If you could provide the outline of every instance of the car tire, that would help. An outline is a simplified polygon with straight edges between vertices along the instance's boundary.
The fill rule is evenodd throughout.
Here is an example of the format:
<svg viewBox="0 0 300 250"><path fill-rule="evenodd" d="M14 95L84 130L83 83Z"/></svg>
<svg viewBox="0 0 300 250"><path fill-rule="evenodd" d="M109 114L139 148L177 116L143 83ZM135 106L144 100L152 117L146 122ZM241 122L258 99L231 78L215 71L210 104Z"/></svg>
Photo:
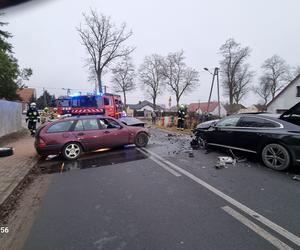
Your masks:
<svg viewBox="0 0 300 250"><path fill-rule="evenodd" d="M82 148L80 144L76 142L69 142L71 143L67 143L63 148L62 153L63 157L67 160L75 160L80 157L80 156L82 152Z"/></svg>
<svg viewBox="0 0 300 250"><path fill-rule="evenodd" d="M11 147L1 147L0 150L0 157L4 157L13 155L13 148Z"/></svg>
<svg viewBox="0 0 300 250"><path fill-rule="evenodd" d="M141 132L137 134L135 138L135 145L138 147L146 147L148 143L148 141L149 139L147 134L143 132Z"/></svg>
<svg viewBox="0 0 300 250"><path fill-rule="evenodd" d="M283 146L279 144L275 143L272 143L267 145L262 149L261 156L263 162L266 166L275 170L282 171L288 168L290 164L291 160L290 154L289 153L287 149Z"/></svg>

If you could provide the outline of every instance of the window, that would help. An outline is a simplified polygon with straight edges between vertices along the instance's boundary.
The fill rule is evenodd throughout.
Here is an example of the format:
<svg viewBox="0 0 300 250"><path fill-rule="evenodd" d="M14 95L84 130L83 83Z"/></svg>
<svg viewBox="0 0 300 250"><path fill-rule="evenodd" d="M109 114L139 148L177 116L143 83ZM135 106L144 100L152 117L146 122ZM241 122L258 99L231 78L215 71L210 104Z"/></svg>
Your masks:
<svg viewBox="0 0 300 250"><path fill-rule="evenodd" d="M58 106L62 107L66 107L70 106L70 100L68 99L61 99L59 100L58 101L57 107Z"/></svg>
<svg viewBox="0 0 300 250"><path fill-rule="evenodd" d="M80 96L80 106L83 107L96 107L97 105L96 99L95 96Z"/></svg>
<svg viewBox="0 0 300 250"><path fill-rule="evenodd" d="M84 128L83 124L81 120L78 120L75 126L74 131L83 131L84 129Z"/></svg>
<svg viewBox="0 0 300 250"><path fill-rule="evenodd" d="M237 123L240 118L238 117L228 117L226 118L225 118L220 121L216 124L219 127L225 127L232 126L236 126Z"/></svg>
<svg viewBox="0 0 300 250"><path fill-rule="evenodd" d="M104 97L103 100L104 98L104 105L107 106L105 105L110 105L110 100L108 98Z"/></svg>
<svg viewBox="0 0 300 250"><path fill-rule="evenodd" d="M89 119L87 120L82 120L83 126L85 131L86 130L98 130L99 128L98 124L97 119Z"/></svg>
<svg viewBox="0 0 300 250"><path fill-rule="evenodd" d="M78 120L77 124L75 126L74 131L81 131L86 130L84 131L91 130L98 130L99 128L98 123L96 119L87 119L85 120Z"/></svg>
<svg viewBox="0 0 300 250"><path fill-rule="evenodd" d="M277 123L270 120L265 119L261 118L253 117L241 117L239 121L237 126L240 127L263 128L270 128L279 127L281 126Z"/></svg>
<svg viewBox="0 0 300 250"><path fill-rule="evenodd" d="M300 86L297 86L297 97L300 97Z"/></svg>
<svg viewBox="0 0 300 250"><path fill-rule="evenodd" d="M105 129L117 129L121 128L121 125L116 121L112 119L107 118L105 119L100 119L99 122L100 120L100 125Z"/></svg>
<svg viewBox="0 0 300 250"><path fill-rule="evenodd" d="M73 121L66 121L64 122L60 122L53 125L49 128L48 128L47 132L49 133L58 132L64 132L69 131L71 126L73 123Z"/></svg>
<svg viewBox="0 0 300 250"><path fill-rule="evenodd" d="M72 100L72 107L78 107L79 105L79 101L78 97L73 97Z"/></svg>
<svg viewBox="0 0 300 250"><path fill-rule="evenodd" d="M96 99L97 107L102 107L103 103L102 97L101 96L97 96Z"/></svg>

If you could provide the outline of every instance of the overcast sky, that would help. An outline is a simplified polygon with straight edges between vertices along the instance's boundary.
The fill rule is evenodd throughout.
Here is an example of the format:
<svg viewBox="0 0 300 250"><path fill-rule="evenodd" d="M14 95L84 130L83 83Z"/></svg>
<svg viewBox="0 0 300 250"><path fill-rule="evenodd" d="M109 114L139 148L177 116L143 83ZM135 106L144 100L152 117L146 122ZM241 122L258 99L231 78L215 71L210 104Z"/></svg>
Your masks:
<svg viewBox="0 0 300 250"><path fill-rule="evenodd" d="M300 23L299 18L300 0L198 0L126 0L54 0L42 1L38 4L28 3L12 8L6 9L4 19L10 24L5 28L15 36L11 39L17 59L22 67L32 67L33 75L27 85L36 87L40 95L42 86L51 92L57 95L64 94L63 87L75 89L92 90L92 83L88 82L88 73L84 65L84 59L87 55L85 49L81 44L76 29L82 21L82 12L88 12L90 8L94 8L100 13L110 16L117 25L126 22L129 29L133 30L133 35L128 41L128 45L133 45L137 48L133 55L134 63L138 66L146 55L155 53L166 55L170 52L184 50L187 64L200 72L200 87L182 97L182 103L207 101L212 77L202 67L213 68L218 65L221 58L218 52L219 48L228 38L233 38L243 46L248 46L253 50L248 61L259 77L261 65L265 59L275 54L281 56L292 66L300 65ZM128 103L135 103L146 98L143 92L139 88L128 95ZM259 99L251 93L241 102L246 105L256 103ZM166 104L170 95L168 92L159 97L158 102ZM108 74L105 78L105 85L111 86ZM227 101L226 97L222 96L222 101ZM172 106L176 99L172 96ZM213 100L217 96L215 90Z"/></svg>

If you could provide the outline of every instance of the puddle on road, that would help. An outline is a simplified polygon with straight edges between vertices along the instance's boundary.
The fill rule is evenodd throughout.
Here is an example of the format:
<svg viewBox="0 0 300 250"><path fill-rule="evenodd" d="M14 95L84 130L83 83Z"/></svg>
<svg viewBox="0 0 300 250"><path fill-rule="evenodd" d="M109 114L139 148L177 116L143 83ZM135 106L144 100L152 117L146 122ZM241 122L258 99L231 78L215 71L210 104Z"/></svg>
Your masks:
<svg viewBox="0 0 300 250"><path fill-rule="evenodd" d="M62 157L58 156L51 157L47 160L39 161L38 165L41 170L43 174L60 173L78 169L96 168L105 166L118 164L133 161L145 159L148 157L139 151L134 147L126 147L123 149L114 149L108 150L101 152L95 152L87 153L83 155L78 159L74 161L65 161Z"/></svg>

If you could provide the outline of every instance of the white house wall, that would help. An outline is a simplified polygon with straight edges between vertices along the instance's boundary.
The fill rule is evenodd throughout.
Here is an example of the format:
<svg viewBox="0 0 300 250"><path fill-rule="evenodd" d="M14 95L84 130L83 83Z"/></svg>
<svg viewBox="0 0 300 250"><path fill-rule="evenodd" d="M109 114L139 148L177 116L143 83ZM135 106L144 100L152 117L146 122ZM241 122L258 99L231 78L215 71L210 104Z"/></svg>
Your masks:
<svg viewBox="0 0 300 250"><path fill-rule="evenodd" d="M145 106L141 109L137 110L138 111L142 111L146 110L149 111L153 111L153 108L150 106L147 105Z"/></svg>
<svg viewBox="0 0 300 250"><path fill-rule="evenodd" d="M220 105L220 113L221 117L227 116L226 115L227 113L223 105ZM218 108L217 106L211 113L212 115L217 116L219 115Z"/></svg>
<svg viewBox="0 0 300 250"><path fill-rule="evenodd" d="M297 97L297 86L300 86L300 77L298 77L297 81L296 81L285 89L283 93L279 96L271 103L268 105L267 110L269 112L273 113L277 113L277 110L287 110L289 109L300 101L300 97Z"/></svg>

